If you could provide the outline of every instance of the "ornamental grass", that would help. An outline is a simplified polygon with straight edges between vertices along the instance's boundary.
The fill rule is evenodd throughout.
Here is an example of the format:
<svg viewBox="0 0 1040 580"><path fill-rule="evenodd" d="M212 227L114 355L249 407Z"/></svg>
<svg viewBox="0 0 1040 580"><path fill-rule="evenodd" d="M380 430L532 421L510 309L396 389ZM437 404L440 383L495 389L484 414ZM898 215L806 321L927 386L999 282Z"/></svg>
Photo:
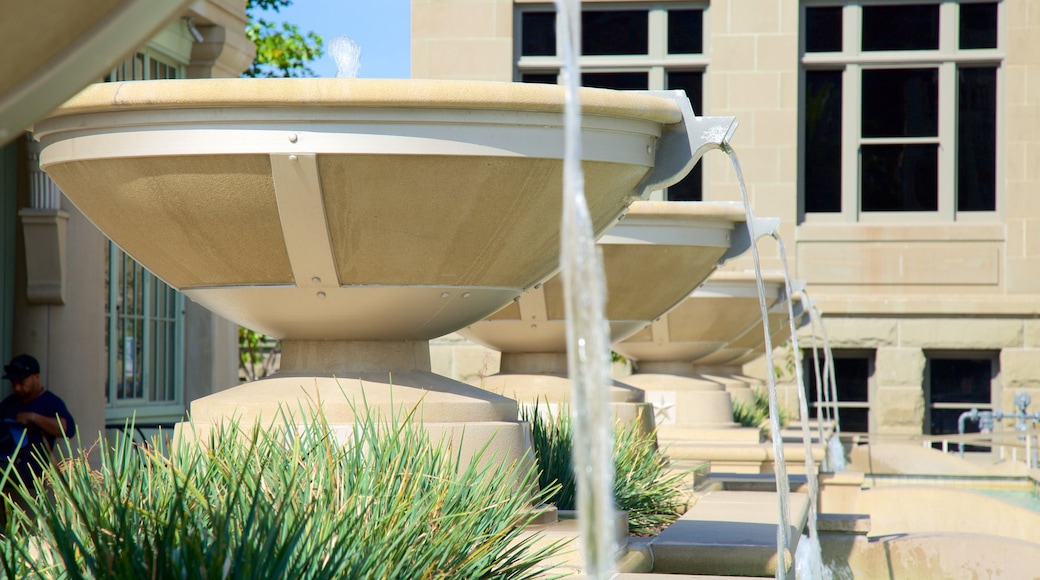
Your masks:
<svg viewBox="0 0 1040 580"><path fill-rule="evenodd" d="M768 394L762 390L753 389L753 400L749 404L734 400L732 404L733 408L733 421L745 427L755 427L759 429L761 438L765 439L770 437L770 423ZM785 409L779 408L779 420L781 427L786 427L790 421L790 415Z"/></svg>
<svg viewBox="0 0 1040 580"><path fill-rule="evenodd" d="M657 447L655 433L644 433L637 424L618 423L614 425L614 494L616 509L628 512L629 534L641 536L654 536L677 519L688 508L687 497L683 484L686 473L669 469L669 461ZM572 420L569 413L563 410L555 413L545 408L524 406L521 412L521 419L531 422L534 450L539 469L539 483L543 489L556 489L547 500L562 510L574 510L576 505L576 487L572 463L573 447Z"/></svg>
<svg viewBox="0 0 1040 580"><path fill-rule="evenodd" d="M281 429L243 428L233 422L218 427L199 444L181 440L166 450L121 438L101 450L94 470L83 455L46 470L34 483L39 499L29 492L7 500L6 538L0 542L0 558L6 577L158 579L317 578L399 579L468 578L547 578L547 560L562 549L560 544L543 542L523 529L536 516L534 507L556 491L553 487L534 492L534 467L505 469L492 456L463 461L447 442L432 442L420 424L405 415L386 421L365 415L341 437L316 411L303 423L283 413Z"/></svg>

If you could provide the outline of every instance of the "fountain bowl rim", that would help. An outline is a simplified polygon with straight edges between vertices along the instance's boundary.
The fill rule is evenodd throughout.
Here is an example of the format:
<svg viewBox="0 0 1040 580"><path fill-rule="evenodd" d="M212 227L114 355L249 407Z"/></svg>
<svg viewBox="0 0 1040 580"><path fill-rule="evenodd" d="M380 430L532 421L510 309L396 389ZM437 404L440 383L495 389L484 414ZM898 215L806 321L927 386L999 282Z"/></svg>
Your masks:
<svg viewBox="0 0 1040 580"><path fill-rule="evenodd" d="M229 107L298 107L407 108L496 110L563 113L565 101L564 87L557 85L494 81L404 79L282 78L235 78L231 79L178 79L97 83L89 86L47 115L44 119L92 113L109 113L113 111ZM670 125L683 121L682 112L674 100L640 91L623 91L583 87L579 93L583 114L628 118Z"/></svg>

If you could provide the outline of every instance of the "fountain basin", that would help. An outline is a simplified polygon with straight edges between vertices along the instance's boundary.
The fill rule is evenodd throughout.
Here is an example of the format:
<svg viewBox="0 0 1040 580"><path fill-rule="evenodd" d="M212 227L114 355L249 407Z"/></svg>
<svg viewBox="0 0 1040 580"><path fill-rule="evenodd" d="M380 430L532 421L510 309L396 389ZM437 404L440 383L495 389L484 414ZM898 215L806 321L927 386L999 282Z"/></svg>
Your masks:
<svg viewBox="0 0 1040 580"><path fill-rule="evenodd" d="M691 363L721 348L752 329L761 319L756 281L753 272L717 272L666 315L627 339L613 344L614 351L640 363L641 370L650 368L655 363ZM771 307L785 294L782 274L764 272L767 306Z"/></svg>
<svg viewBox="0 0 1040 580"><path fill-rule="evenodd" d="M724 376L700 374L692 362L713 352L754 328L761 319L757 283L754 274L749 272L717 272L674 309L629 339L613 345L614 349L636 361L636 372L624 379L625 383L643 391L647 401L653 404L660 440L669 442L672 456L677 459L714 460L716 465L742 462L753 456L754 469L758 471L767 451L760 449L758 429L736 430L740 425L733 420L733 401L736 396L746 401L753 398L747 383ZM783 275L766 272L764 280L769 308L786 311L786 290ZM700 453L701 445L691 446L696 441L705 441L725 453L738 453L731 461ZM743 445L754 447L748 456L736 448Z"/></svg>
<svg viewBox="0 0 1040 580"><path fill-rule="evenodd" d="M42 145L41 166L88 218L133 257L193 300L249 328L275 337L327 340L433 339L491 314L557 269L561 205L563 88L512 83L347 79L209 79L100 84L89 87L34 127ZM648 95L589 89L582 93L585 187L595 232L600 235L622 214L636 192L660 176L653 173L658 140L668 125L682 125L684 113L674 100Z"/></svg>
<svg viewBox="0 0 1040 580"><path fill-rule="evenodd" d="M746 234L742 235L744 212L738 205L726 203L641 202L632 205L623 220L613 227L597 243L602 253L607 296L605 312L612 342L623 340L675 306L711 274L721 262L748 249ZM521 296L517 301L496 313L459 331L464 336L482 345L507 353L563 353L566 349L566 324L564 308L562 276L557 275Z"/></svg>
<svg viewBox="0 0 1040 580"><path fill-rule="evenodd" d="M623 339L673 307L693 290L722 262L745 251L749 246L743 209L737 204L638 201L631 206L624 219L612 228L597 244L602 253L607 298L605 312L612 342ZM571 395L571 382L568 377L565 309L562 276L558 275L527 292L511 305L489 317L458 331L464 336L482 345L501 351L500 372L485 379L482 387L528 403L568 403ZM608 387L608 397L614 403L642 403L642 392L616 380ZM619 417L633 418L638 412L615 408ZM649 420L653 415L648 409L643 420Z"/></svg>
<svg viewBox="0 0 1040 580"><path fill-rule="evenodd" d="M279 412L290 411L302 422L318 406L335 429L353 423L358 413L411 418L457 449L489 448L486 455L506 464L530 460L530 427L518 421L516 401L431 373L428 341L488 316L557 270L562 192L564 88L516 83L351 79L209 79L92 85L36 125L35 134L42 144L41 165L81 211L124 250L191 299L240 324L282 340L281 371L270 377L215 393L191 403L192 424L180 424L177 436L204 437L213 425L234 418L243 424L284 425ZM732 120L694 118L688 100L679 91L662 95L586 89L581 92L585 192L594 233L599 236L620 217L634 199L681 179L713 141L727 137Z"/></svg>
<svg viewBox="0 0 1040 580"><path fill-rule="evenodd" d="M760 317L756 324L741 335L719 349L693 361L693 365L699 368L728 367L732 371L741 371L740 367L764 354L765 341L763 324ZM787 302L783 301L772 306L768 312L771 343L776 348L790 337L790 315ZM801 326L807 315L800 291L804 286L804 281L794 280L791 285L794 291L792 307L797 326Z"/></svg>

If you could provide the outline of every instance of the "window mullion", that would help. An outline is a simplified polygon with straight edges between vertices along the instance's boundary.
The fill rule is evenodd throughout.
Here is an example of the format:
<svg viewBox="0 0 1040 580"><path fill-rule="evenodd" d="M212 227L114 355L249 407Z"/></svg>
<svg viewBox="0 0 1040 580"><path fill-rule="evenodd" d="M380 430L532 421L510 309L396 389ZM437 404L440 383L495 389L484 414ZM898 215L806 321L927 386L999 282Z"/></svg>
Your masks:
<svg viewBox="0 0 1040 580"><path fill-rule="evenodd" d="M959 24L959 14L960 6L958 2L944 2L940 5L939 26L939 52L944 58L953 59L956 55L958 48Z"/></svg>
<svg viewBox="0 0 1040 580"><path fill-rule="evenodd" d="M173 401L179 404L183 403L184 360L185 352L184 295L179 292L174 292L175 307L174 326L174 334L175 348L173 349L174 355L173 392Z"/></svg>
<svg viewBox="0 0 1040 580"><path fill-rule="evenodd" d="M861 123L860 115L861 105L861 68L857 65L848 65L843 76L842 107L842 162L841 173L842 209L841 214L846 221L857 221L860 216L860 145Z"/></svg>
<svg viewBox="0 0 1040 580"><path fill-rule="evenodd" d="M937 184L938 190L938 217L943 220L953 221L956 216L956 193L957 189L956 168L956 128L957 106L957 67L955 62L946 62L939 66L939 123L938 127L939 139L939 151Z"/></svg>
<svg viewBox="0 0 1040 580"><path fill-rule="evenodd" d="M664 58L667 54L667 38L668 16L667 10L659 6L660 7L650 9L648 16L648 56L652 59Z"/></svg>
<svg viewBox="0 0 1040 580"><path fill-rule="evenodd" d="M143 284L142 335L141 355L142 359L139 363L141 372L142 396L146 402L151 402L153 351L153 339L152 335L155 327L154 296L155 277L142 267L141 272Z"/></svg>
<svg viewBox="0 0 1040 580"><path fill-rule="evenodd" d="M121 250L110 240L108 244L109 255L108 292L109 296L108 315L109 342L108 347L108 374L107 389L109 405L114 405L118 397L118 362L119 350L117 346L122 340L122 335L119 331L120 326L119 313L119 299L122 286L119 282L122 278Z"/></svg>

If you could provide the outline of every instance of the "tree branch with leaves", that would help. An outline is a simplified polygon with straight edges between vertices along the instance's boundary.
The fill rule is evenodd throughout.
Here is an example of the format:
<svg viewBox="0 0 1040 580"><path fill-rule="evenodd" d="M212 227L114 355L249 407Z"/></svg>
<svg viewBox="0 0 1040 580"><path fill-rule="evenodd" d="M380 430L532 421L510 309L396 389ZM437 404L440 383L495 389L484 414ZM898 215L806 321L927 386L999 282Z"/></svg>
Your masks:
<svg viewBox="0 0 1040 580"><path fill-rule="evenodd" d="M249 21L246 27L246 36L255 44L257 51L255 60L249 69L242 74L246 77L312 77L317 76L309 64L324 54L324 38L312 32L301 33L298 26L287 22L278 23L268 19L272 13L280 13L281 8L292 6L292 0L246 0L246 11Z"/></svg>

